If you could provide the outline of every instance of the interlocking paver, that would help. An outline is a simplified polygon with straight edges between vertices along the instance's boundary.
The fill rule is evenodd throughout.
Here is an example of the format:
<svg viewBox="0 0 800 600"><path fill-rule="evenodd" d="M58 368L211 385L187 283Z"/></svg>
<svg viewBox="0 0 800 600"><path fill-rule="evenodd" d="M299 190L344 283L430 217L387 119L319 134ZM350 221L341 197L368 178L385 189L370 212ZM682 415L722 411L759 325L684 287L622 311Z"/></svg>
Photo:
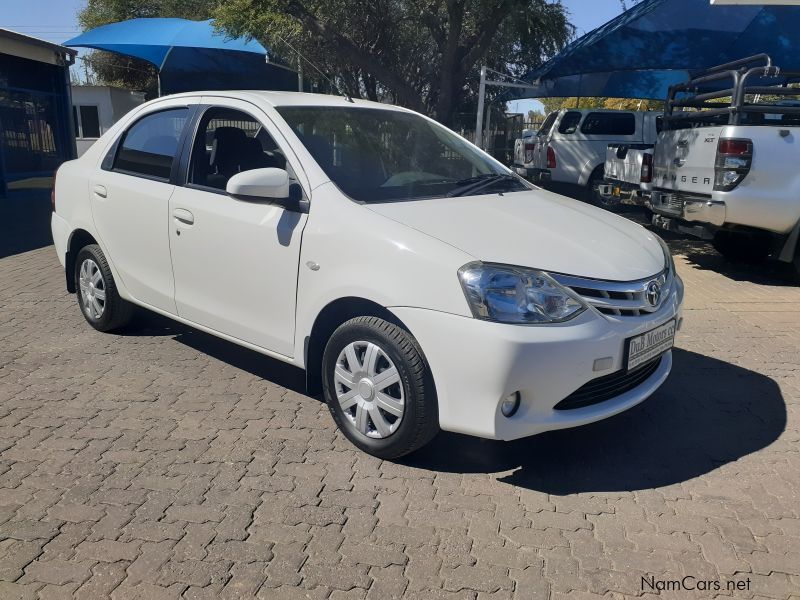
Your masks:
<svg viewBox="0 0 800 600"><path fill-rule="evenodd" d="M145 312L122 334L100 334L88 328L67 292L52 247L0 259L0 598L275 598L325 600L336 598L557 598L683 597L643 589L641 577L671 580L687 575L724 581L750 579L749 590L719 597L800 598L800 291L779 268L728 265L703 242L670 239L686 287L685 324L677 339L672 376L657 394L640 406L605 422L504 444L443 433L429 448L394 464L355 451L335 429L324 404L302 393L303 374L269 359Z"/></svg>

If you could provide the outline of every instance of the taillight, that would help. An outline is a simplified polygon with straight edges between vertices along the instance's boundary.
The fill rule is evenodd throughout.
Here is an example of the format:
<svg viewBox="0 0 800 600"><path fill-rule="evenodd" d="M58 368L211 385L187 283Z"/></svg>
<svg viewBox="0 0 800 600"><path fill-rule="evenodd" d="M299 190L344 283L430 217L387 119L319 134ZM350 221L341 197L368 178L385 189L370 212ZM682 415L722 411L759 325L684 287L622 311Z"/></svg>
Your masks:
<svg viewBox="0 0 800 600"><path fill-rule="evenodd" d="M652 181L653 167L653 155L648 153L644 153L642 159L642 164L640 176L640 182L645 183L649 183Z"/></svg>
<svg viewBox="0 0 800 600"><path fill-rule="evenodd" d="M547 150L547 168L552 169L556 168L556 158L555 153L552 147L548 145Z"/></svg>
<svg viewBox="0 0 800 600"><path fill-rule="evenodd" d="M714 191L729 191L735 188L747 175L752 165L753 149L752 139L719 138L715 163L715 172Z"/></svg>
<svg viewBox="0 0 800 600"><path fill-rule="evenodd" d="M57 177L58 169L55 169L53 176L53 182L51 190L51 208L53 212L56 212L56 197L55 193L56 187L56 181Z"/></svg>
<svg viewBox="0 0 800 600"><path fill-rule="evenodd" d="M529 163L533 161L535 147L535 143L531 142L526 142L524 146L525 158L525 163Z"/></svg>

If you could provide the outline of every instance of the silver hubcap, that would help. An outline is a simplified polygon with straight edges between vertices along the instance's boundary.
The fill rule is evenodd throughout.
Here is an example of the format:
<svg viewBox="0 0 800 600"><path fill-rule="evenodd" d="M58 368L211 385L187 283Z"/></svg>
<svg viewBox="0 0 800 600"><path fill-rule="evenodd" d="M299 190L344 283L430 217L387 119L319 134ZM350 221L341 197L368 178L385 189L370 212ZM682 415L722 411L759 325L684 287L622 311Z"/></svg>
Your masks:
<svg viewBox="0 0 800 600"><path fill-rule="evenodd" d="M359 432L371 438L384 438L394 433L401 422L404 411L404 391L397 368L385 352L373 342L357 341L345 346L337 360L334 376L336 396L344 415Z"/></svg>
<svg viewBox="0 0 800 600"><path fill-rule="evenodd" d="M106 302L106 292L105 283L98 265L91 259L85 259L81 265L79 273L79 282L82 308L91 319L98 319L103 315Z"/></svg>

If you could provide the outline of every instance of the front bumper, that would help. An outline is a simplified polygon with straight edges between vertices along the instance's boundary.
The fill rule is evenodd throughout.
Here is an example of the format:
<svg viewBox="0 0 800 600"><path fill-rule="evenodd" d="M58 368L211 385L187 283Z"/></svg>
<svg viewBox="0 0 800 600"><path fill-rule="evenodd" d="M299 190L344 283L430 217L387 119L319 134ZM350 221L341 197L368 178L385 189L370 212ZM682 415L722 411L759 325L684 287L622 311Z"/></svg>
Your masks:
<svg viewBox="0 0 800 600"><path fill-rule="evenodd" d="M621 317L605 316L591 308L569 323L544 326L522 326L498 324L467 317L416 308L396 307L391 310L410 330L419 342L433 373L439 404L439 420L442 429L491 439L511 440L553 430L586 424L615 415L643 401L661 385L669 373L672 362L671 353L665 354L656 370L638 386L611 399L582 408L556 410L555 405L591 380L623 369L626 340L659 326L674 318L680 323L683 283L676 277L676 284L657 312L639 317ZM517 391L521 394L521 407L511 418L505 418L500 411L500 400ZM596 359L610 358L609 367L599 372L593 370Z"/></svg>
<svg viewBox="0 0 800 600"><path fill-rule="evenodd" d="M548 182L551 180L551 174L550 170L546 169L527 167L515 165L513 168L514 172L523 177L535 183Z"/></svg>
<svg viewBox="0 0 800 600"><path fill-rule="evenodd" d="M718 227L723 225L726 220L726 203L703 196L696 196L675 192L653 191L645 204L655 213L666 217L677 218L689 222L694 222L713 225Z"/></svg>

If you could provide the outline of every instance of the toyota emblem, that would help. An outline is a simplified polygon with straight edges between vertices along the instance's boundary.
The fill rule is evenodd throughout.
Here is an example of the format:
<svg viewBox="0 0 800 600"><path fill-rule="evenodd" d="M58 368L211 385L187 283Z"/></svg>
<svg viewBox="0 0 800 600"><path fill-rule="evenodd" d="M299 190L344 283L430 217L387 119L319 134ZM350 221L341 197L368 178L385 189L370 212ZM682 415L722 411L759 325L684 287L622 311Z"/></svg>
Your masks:
<svg viewBox="0 0 800 600"><path fill-rule="evenodd" d="M655 307L659 305L661 294L661 284L657 280L653 280L648 283L646 288L645 295L646 299L651 306Z"/></svg>

